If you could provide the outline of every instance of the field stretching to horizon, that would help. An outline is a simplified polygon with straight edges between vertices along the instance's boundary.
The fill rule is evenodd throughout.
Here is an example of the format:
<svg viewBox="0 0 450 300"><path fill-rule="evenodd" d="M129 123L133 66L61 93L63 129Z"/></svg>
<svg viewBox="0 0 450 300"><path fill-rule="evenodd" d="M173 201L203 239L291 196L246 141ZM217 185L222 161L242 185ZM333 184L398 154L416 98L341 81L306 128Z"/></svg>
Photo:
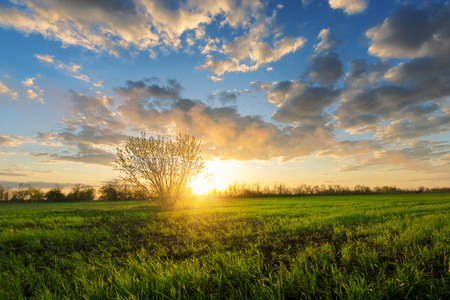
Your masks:
<svg viewBox="0 0 450 300"><path fill-rule="evenodd" d="M229 299L406 299L450 299L450 194L409 194L405 195L379 195L248 199L225 199L197 200L185 203L176 210L163 210L148 202L13 203L0 205L0 299L36 298L41 299L202 299L220 298Z"/></svg>

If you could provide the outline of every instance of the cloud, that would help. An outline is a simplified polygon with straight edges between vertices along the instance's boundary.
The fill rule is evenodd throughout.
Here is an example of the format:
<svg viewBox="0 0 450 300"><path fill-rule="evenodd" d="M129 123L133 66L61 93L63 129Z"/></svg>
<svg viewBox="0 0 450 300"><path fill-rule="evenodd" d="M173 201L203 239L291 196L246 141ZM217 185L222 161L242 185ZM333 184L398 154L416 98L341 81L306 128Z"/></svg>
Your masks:
<svg viewBox="0 0 450 300"><path fill-rule="evenodd" d="M22 170L9 169L5 169L5 170L0 171L0 176L15 177L22 177L29 176L29 174L27 173L23 173Z"/></svg>
<svg viewBox="0 0 450 300"><path fill-rule="evenodd" d="M26 92L26 97L31 99L33 100L37 98L39 96L31 89L27 89Z"/></svg>
<svg viewBox="0 0 450 300"><path fill-rule="evenodd" d="M23 82L22 80L22 84L24 84L24 85L29 87L33 87L33 83L34 85L33 80L36 78L26 78Z"/></svg>
<svg viewBox="0 0 450 300"><path fill-rule="evenodd" d="M58 60L58 62L54 65L55 69L59 69L63 70L70 76L79 80L85 81L88 82L90 81L90 77L86 75L81 73L82 66L78 64L71 62L68 64L66 64ZM40 60L44 61L50 64L51 64L55 63L54 56L46 55L39 55L35 54L34 56ZM101 80L97 82L92 84L97 87L103 87L103 80ZM27 83L32 85L32 81L36 78L29 78L26 80L31 80L31 81L27 81ZM26 85L24 80L22 83Z"/></svg>
<svg viewBox="0 0 450 300"><path fill-rule="evenodd" d="M223 80L223 78L219 77L217 77L212 75L207 77L212 80L214 82L219 82Z"/></svg>
<svg viewBox="0 0 450 300"><path fill-rule="evenodd" d="M35 141L33 139L26 137L11 135L0 135L0 146L12 147L16 147L24 143L35 143Z"/></svg>
<svg viewBox="0 0 450 300"><path fill-rule="evenodd" d="M386 141L396 141L448 132L448 115L444 103L448 102L447 98L450 93L450 60L446 57L435 57L417 58L403 62L393 67L384 62L376 62L369 66L364 60L355 60L350 63L351 68L345 79L345 88L342 94L343 99L337 108L335 118L339 127L351 132L375 132L377 136Z"/></svg>
<svg viewBox="0 0 450 300"><path fill-rule="evenodd" d="M76 111L86 117L97 115L101 117L106 119L115 116L115 114L110 108L114 103L114 98L111 96L104 95L100 97L91 96L87 96L83 94L71 91L71 95L70 99L74 105Z"/></svg>
<svg viewBox="0 0 450 300"><path fill-rule="evenodd" d="M181 37L185 34L191 41L191 46L197 40L205 40L205 26L215 20L220 19L220 26L228 25L234 28L245 28L253 21L265 19L264 6L259 0L229 1L218 1L214 2L202 0L170 3L166 1L152 0L101 1L103 0L88 1L26 0L19 2L13 2L11 7L0 9L0 25L4 27L11 27L26 34L37 33L48 39L60 41L64 48L71 45L80 46L95 52L106 52L112 55L118 56L121 50L129 50L148 51L151 57L155 55L154 48L159 47L163 48L163 52L168 49L178 49L181 45ZM51 57L39 55L40 59L49 62Z"/></svg>
<svg viewBox="0 0 450 300"><path fill-rule="evenodd" d="M29 87L25 92L26 97L33 100L38 103L44 103L42 96L44 95L44 91L34 84L34 80L37 78L32 77L34 78L26 78L26 79L22 81L22 84L28 87Z"/></svg>
<svg viewBox="0 0 450 300"><path fill-rule="evenodd" d="M345 13L350 14L358 13L363 11L367 8L369 1L370 0L329 0L329 5L334 9L340 9L344 10Z"/></svg>
<svg viewBox="0 0 450 300"><path fill-rule="evenodd" d="M447 83L450 83L450 58L446 57L431 58L425 57L427 58L419 58L413 59L407 62L403 62L392 68L387 71L384 76L384 79L397 84L406 84L414 86L418 88L430 90L431 88L442 90L440 96L447 94L450 94L450 88L447 88Z"/></svg>
<svg viewBox="0 0 450 300"><path fill-rule="evenodd" d="M334 148L331 148L319 153L318 156L331 156L335 158L346 158L350 157L361 158L365 157L368 154L372 154L377 151L380 151L384 149L382 142L378 140L369 140L345 140L335 143Z"/></svg>
<svg viewBox="0 0 450 300"><path fill-rule="evenodd" d="M283 81L274 83L273 87L266 85L263 86L257 82L253 85L256 87L261 87L268 88L268 92L266 95L269 103L277 104L279 106L286 101L293 95L300 94L304 85L299 81L294 81Z"/></svg>
<svg viewBox="0 0 450 300"><path fill-rule="evenodd" d="M283 95L284 100L278 100L279 103L282 103L279 108L272 116L273 119L280 122L290 124L298 124L320 126L324 126L330 120L331 116L328 114L324 113L324 109L336 101L339 94L339 92L331 89L320 87L310 86L302 82L290 82L287 84L280 81L273 89L279 94ZM275 93L269 93L272 98Z"/></svg>
<svg viewBox="0 0 450 300"><path fill-rule="evenodd" d="M159 79L149 79L137 81L128 80L125 87L116 88L115 92L124 97L127 97L135 99L145 99L168 100L175 100L180 97L180 93L183 88L177 80L171 79L167 80L167 85L163 86L159 85Z"/></svg>
<svg viewBox="0 0 450 300"><path fill-rule="evenodd" d="M379 83L379 80L383 78L390 67L388 63L384 61L376 61L369 65L366 60L362 59L356 59L349 62L350 70L345 77L344 83L347 88L354 88L367 87L375 85Z"/></svg>
<svg viewBox="0 0 450 300"><path fill-rule="evenodd" d="M148 12L141 11L142 5L136 5L131 1L83 1L79 2L50 0L42 1L28 0L7 9L3 7L0 11L1 26L12 27L27 34L38 33L49 39L61 41L64 47L71 45L80 46L96 52L104 51L114 55L118 55L118 48L126 48L133 46L140 50L144 50L159 44L159 38L157 34L150 31L149 20L145 16Z"/></svg>
<svg viewBox="0 0 450 300"><path fill-rule="evenodd" d="M250 49L246 49L249 57L252 61L258 65L262 65L279 60L282 57L289 53L295 52L305 44L306 40L302 37L295 38L286 37L274 43L273 47L267 43L263 42L256 42L252 44ZM225 51L228 52L226 47L224 47ZM240 58L243 59L248 56L245 56Z"/></svg>
<svg viewBox="0 0 450 300"><path fill-rule="evenodd" d="M38 139L42 141L48 141L54 138L55 137L51 134L42 132L37 132L36 137Z"/></svg>
<svg viewBox="0 0 450 300"><path fill-rule="evenodd" d="M35 57L39 60L52 64L54 61L54 56L48 55L44 55L34 54L34 58Z"/></svg>
<svg viewBox="0 0 450 300"><path fill-rule="evenodd" d="M324 85L331 86L339 80L343 74L343 66L342 62L339 57L336 53L327 53L314 57L307 71L310 79L312 82L319 83Z"/></svg>
<svg viewBox="0 0 450 300"><path fill-rule="evenodd" d="M404 140L413 139L436 134L448 132L450 131L450 115L438 115L428 116L424 115L411 119L394 120L382 131L377 134L377 137L384 141L395 141L400 142ZM424 107L426 113L435 112L436 110L431 104L430 107L432 109L426 110L427 107Z"/></svg>
<svg viewBox="0 0 450 300"><path fill-rule="evenodd" d="M66 71L69 75L76 79L88 82L90 81L90 77L86 75L82 74L80 74L82 67L81 65L77 64L71 62L67 65L63 63L60 63L55 66L56 69L62 69Z"/></svg>
<svg viewBox="0 0 450 300"><path fill-rule="evenodd" d="M214 100L212 99L217 99L224 105L237 102L236 101L238 96L240 96L241 92L236 90L232 90L234 91L219 91L212 94L208 97L209 99Z"/></svg>
<svg viewBox="0 0 450 300"><path fill-rule="evenodd" d="M53 154L40 152L32 152L28 154L31 156L37 158L54 158L59 156L57 154Z"/></svg>
<svg viewBox="0 0 450 300"><path fill-rule="evenodd" d="M10 95L8 96L10 96L12 100L17 100L17 92L13 91L10 89L0 81L0 94Z"/></svg>
<svg viewBox="0 0 450 300"><path fill-rule="evenodd" d="M237 108L225 106L216 108L208 106L201 102L180 97L169 106L163 108L154 103L150 98L146 99L131 97L118 106L118 112L127 122L139 129L156 134L166 134L172 132L180 132L190 134L202 141L205 157L217 157L225 159L252 160L262 160L277 159L286 160L308 155L312 152L328 148L335 141L330 129L311 126L288 126L282 129L270 123L264 121L258 116L244 116L237 113ZM231 92L226 95L232 97Z"/></svg>
<svg viewBox="0 0 450 300"><path fill-rule="evenodd" d="M208 50L204 49L202 53L209 53L212 49L228 56L224 59L208 55L204 65L197 67L197 69L208 69L215 74L220 76L226 72L244 72L253 71L271 62L280 60L283 56L296 51L302 47L306 42L305 37L284 37L280 27L275 25L275 21L278 10L282 8L282 5L278 5L273 11L271 17L264 17L257 15L252 25L246 33L236 37L229 41L224 42L221 49L218 48L216 41L211 41L207 43Z"/></svg>
<svg viewBox="0 0 450 300"><path fill-rule="evenodd" d="M122 143L128 139L128 136L121 134L113 129L105 128L101 128L101 125L97 124L82 124L77 127L77 131L72 130L68 130L59 132L55 137L60 140L61 140L66 144L73 145L81 143L87 146L101 145L105 145L114 147Z"/></svg>
<svg viewBox="0 0 450 300"><path fill-rule="evenodd" d="M49 188L54 188L55 186L56 185L66 187L71 187L77 185L73 183L59 183L53 182L33 181L25 181L27 182L21 181L17 181L1 180L0 183L1 186L9 188L17 188L21 185L26 186L30 186L36 188L40 188L44 189Z"/></svg>
<svg viewBox="0 0 450 300"><path fill-rule="evenodd" d="M245 64L241 64L239 60L233 57L224 59L218 59L208 54L205 64L200 66L197 66L196 69L200 70L204 69L208 69L213 73L220 76L227 72L239 72L244 73L256 70L259 66L255 65L249 66Z"/></svg>
<svg viewBox="0 0 450 300"><path fill-rule="evenodd" d="M59 154L36 152L30 153L31 157L46 158L45 162L50 163L61 161L82 163L104 165L109 166L113 164L116 155L110 151L128 139L128 135L124 135L120 131L126 127L122 119L118 117L114 110L114 97L105 95L101 96L91 96L71 91L70 98L73 105L73 113L70 119L64 118L60 124L67 125L58 131L48 132L38 132L36 136L44 145L56 147L60 149L66 148L68 150L63 151Z"/></svg>
<svg viewBox="0 0 450 300"><path fill-rule="evenodd" d="M94 164L98 165L111 166L114 164L116 158L116 154L97 148L93 148L87 144L81 143L77 143L77 152L72 155L61 155L56 158L56 160L71 162L80 163Z"/></svg>
<svg viewBox="0 0 450 300"><path fill-rule="evenodd" d="M271 85L267 83L263 83L259 81L253 81L255 82L251 82L250 84L253 89L257 91L268 91L270 90L272 86Z"/></svg>
<svg viewBox="0 0 450 300"><path fill-rule="evenodd" d="M373 153L367 158L357 159L357 163L353 165L348 165L338 170L342 172L349 171L355 171L370 167L381 166L399 166L403 169L408 170L420 171L426 173L448 173L448 168L450 165L444 158L449 154L450 149L449 145L443 145L437 142L423 141L414 143L409 147L398 150L388 150L384 149Z"/></svg>
<svg viewBox="0 0 450 300"><path fill-rule="evenodd" d="M276 13L284 6L280 5L270 10L266 3L259 0L243 0L211 1L201 0L168 2L159 0L91 1L25 0L20 2L13 2L10 7L0 9L0 26L14 29L27 34L39 34L48 39L60 41L63 47L72 46L79 46L95 52L105 52L118 57L123 50L133 54L139 51L148 51L150 57L156 57L156 50L166 54L171 50L177 50L187 44L187 51L192 51L197 43L202 54L209 55L213 51L219 51L227 57L212 59L208 58L202 68L209 69L216 75L222 75L221 67L211 65L231 63L235 68L229 68L229 72L248 72L268 63L279 60L288 53L294 52L303 46L306 41L303 37L294 37L284 36L282 28L276 24ZM234 39L225 42L221 38L208 36L205 27L213 22L217 22L221 25L236 29L233 33ZM89 77L59 65L77 79L88 81ZM55 61L53 56L34 54L37 59L50 63ZM245 44L249 46L243 53L240 47ZM243 62L248 58L250 63Z"/></svg>
<svg viewBox="0 0 450 300"><path fill-rule="evenodd" d="M100 80L91 84L93 84L93 86L98 87L103 87L103 80Z"/></svg>
<svg viewBox="0 0 450 300"><path fill-rule="evenodd" d="M329 27L325 29L322 29L319 34L318 37L321 41L317 44L315 48L315 52L318 53L325 51L334 51L342 42L342 40L338 40L333 34Z"/></svg>
<svg viewBox="0 0 450 300"><path fill-rule="evenodd" d="M393 12L381 25L373 27L366 31L366 36L371 40L371 44L368 50L369 54L384 58L396 57L399 58L432 57L450 54L450 15L450 7L449 3L432 3L428 2L421 8L416 8L412 6L406 6Z"/></svg>

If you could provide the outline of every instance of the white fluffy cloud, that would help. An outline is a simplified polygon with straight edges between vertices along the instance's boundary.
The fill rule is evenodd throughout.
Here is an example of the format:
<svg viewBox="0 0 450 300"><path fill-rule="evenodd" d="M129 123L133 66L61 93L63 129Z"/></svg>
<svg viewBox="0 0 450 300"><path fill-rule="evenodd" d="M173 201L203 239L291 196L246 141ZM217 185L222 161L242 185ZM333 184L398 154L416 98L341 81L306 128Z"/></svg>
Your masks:
<svg viewBox="0 0 450 300"><path fill-rule="evenodd" d="M208 69L216 75L221 76L227 72L239 72L243 73L256 70L258 67L257 65L249 66L245 64L241 64L239 60L233 57L224 59L218 59L208 54L205 64L200 66L196 67L196 69Z"/></svg>
<svg viewBox="0 0 450 300"><path fill-rule="evenodd" d="M17 100L17 92L13 91L0 81L0 94L10 95L8 96L10 96L12 100Z"/></svg>
<svg viewBox="0 0 450 300"><path fill-rule="evenodd" d="M40 97L44 95L44 91L37 86L34 82L37 79L33 77L31 78L26 78L26 79L22 81L22 84L29 88L25 91L25 93L26 97L33 100L38 103L44 103L44 101L42 97Z"/></svg>
<svg viewBox="0 0 450 300"><path fill-rule="evenodd" d="M54 61L54 56L48 55L43 55L35 54L34 57L35 57L39 60L52 64Z"/></svg>
<svg viewBox="0 0 450 300"><path fill-rule="evenodd" d="M223 78L219 77L217 77L212 75L207 77L212 80L214 82L219 82L223 80Z"/></svg>
<svg viewBox="0 0 450 300"><path fill-rule="evenodd" d="M334 9L340 9L344 10L345 13L350 14L358 13L363 11L367 8L369 1L370 0L329 0L329 5Z"/></svg>
<svg viewBox="0 0 450 300"><path fill-rule="evenodd" d="M13 28L26 34L37 33L48 39L60 41L64 47L72 45L79 46L97 52L105 52L118 57L121 51L148 51L150 56L154 58L159 48L164 53L171 49L179 49L182 45L183 35L190 51L197 42L202 54L208 55L213 51L219 51L227 57L212 59L208 57L206 63L198 69L208 69L217 75L223 74L223 64L230 66L229 72L243 72L255 70L261 66L280 59L287 54L294 52L301 48L306 41L303 37L294 37L284 36L281 27L276 24L276 13L283 7L280 3L272 12L259 0L236 0L218 1L196 0L170 2L157 0L93 1L24 0L19 3L14 2L10 8L0 8L0 26ZM212 22L219 20L221 25L239 29L243 32L229 42L223 41L219 38L211 38L206 33L205 27ZM89 77L74 69L75 65L65 65L59 62L58 67L63 68L77 79L89 81ZM51 64L55 62L54 56L48 55L34 54L37 59ZM243 62L249 58L250 63Z"/></svg>
<svg viewBox="0 0 450 300"><path fill-rule="evenodd" d="M49 39L61 41L64 46L74 45L83 47L96 52L107 52L113 55L118 56L121 49L129 50L133 48L142 51L148 50L154 56L153 48L161 46L176 49L180 47L180 38L184 33L194 30L196 39L203 39L205 34L204 24L209 24L219 15L222 20L222 25L228 24L233 27L245 26L262 10L263 4L258 0L224 1L191 0L178 3L170 3L166 1L152 0L101 1L24 0L19 2L14 1L12 7L0 9L0 25L4 27L12 27L27 34L38 33ZM38 59L51 63L53 59L51 56L35 54Z"/></svg>

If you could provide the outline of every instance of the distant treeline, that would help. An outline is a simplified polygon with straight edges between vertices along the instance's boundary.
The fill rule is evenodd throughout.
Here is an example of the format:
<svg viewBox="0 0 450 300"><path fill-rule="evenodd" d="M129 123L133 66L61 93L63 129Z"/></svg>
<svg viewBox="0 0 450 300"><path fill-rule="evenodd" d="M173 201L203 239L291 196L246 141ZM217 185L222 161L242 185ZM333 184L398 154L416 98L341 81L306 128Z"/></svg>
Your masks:
<svg viewBox="0 0 450 300"><path fill-rule="evenodd" d="M369 186L357 185L353 188L337 185L309 185L303 184L296 187L289 187L284 184L277 184L271 187L267 185L263 186L257 183L251 184L235 182L229 185L225 188L221 190L211 190L207 196L230 198L272 197L307 196L322 196L345 195L359 195L382 194L397 194L420 193L450 193L450 187L444 187L426 188L422 186L417 188L405 189L399 188L395 186L386 186L370 188Z"/></svg>
<svg viewBox="0 0 450 300"><path fill-rule="evenodd" d="M307 185L303 184L296 187L289 187L284 184L278 184L271 187L267 185L263 185L257 183L251 184L235 182L220 190L213 189L204 196L223 198L246 198L269 197L312 196L355 195L386 194L431 193L450 193L450 187L444 187L426 188L422 186L417 188L406 189L398 188L394 186L385 186L372 188L362 185L357 185L352 188L339 185ZM101 200L102 201L117 201L148 200L143 192L136 188L118 180L114 180L100 187L97 192L95 188L88 186L78 185L74 186L70 192L66 194L63 191L63 187L58 185L46 192L39 188L35 188L28 185L21 184L18 189L11 189L0 186L0 203L21 202L68 202Z"/></svg>
<svg viewBox="0 0 450 300"><path fill-rule="evenodd" d="M117 180L115 180L106 184L98 189L98 199L96 189L89 186L78 185L74 186L70 192L66 194L63 191L63 187L58 185L46 192L39 188L35 188L29 185L20 184L18 189L11 189L0 186L0 202L6 203L13 202L66 202L89 201L99 200L110 201L145 200L144 194L138 190Z"/></svg>

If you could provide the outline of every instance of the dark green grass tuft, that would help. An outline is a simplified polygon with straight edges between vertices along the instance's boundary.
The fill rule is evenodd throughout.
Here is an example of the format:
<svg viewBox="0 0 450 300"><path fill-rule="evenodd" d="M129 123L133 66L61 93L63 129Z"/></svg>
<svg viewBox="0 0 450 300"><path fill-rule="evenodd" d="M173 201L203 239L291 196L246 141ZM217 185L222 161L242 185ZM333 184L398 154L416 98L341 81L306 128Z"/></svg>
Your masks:
<svg viewBox="0 0 450 300"><path fill-rule="evenodd" d="M174 211L164 211L144 202L105 202L29 204L0 205L0 299L38 298L42 299L65 298L112 299L210 299L214 298L237 299L390 299L394 298L423 299L450 299L450 194L433 195L391 195L217 200L193 202L181 209Z"/></svg>

